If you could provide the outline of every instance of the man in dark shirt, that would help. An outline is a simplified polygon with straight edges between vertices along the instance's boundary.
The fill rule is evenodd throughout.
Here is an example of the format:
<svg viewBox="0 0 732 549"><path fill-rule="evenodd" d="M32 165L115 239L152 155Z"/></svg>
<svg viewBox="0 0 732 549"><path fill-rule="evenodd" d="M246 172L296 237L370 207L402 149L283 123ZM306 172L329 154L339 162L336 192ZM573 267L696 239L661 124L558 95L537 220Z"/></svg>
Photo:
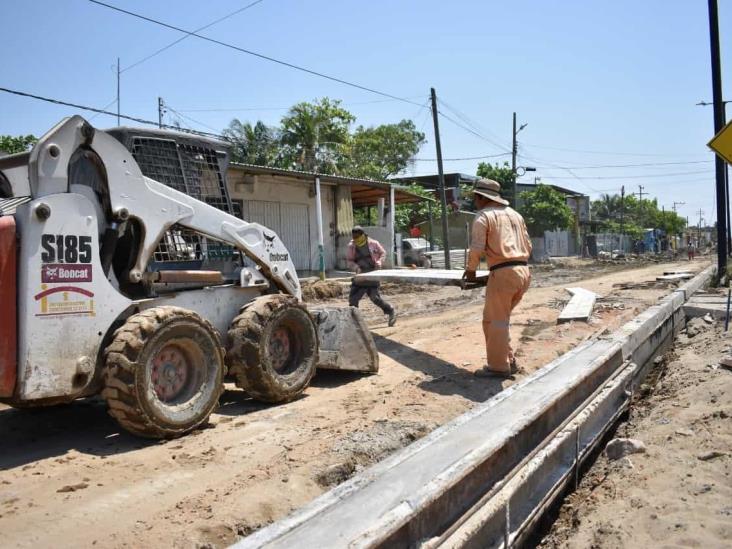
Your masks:
<svg viewBox="0 0 732 549"><path fill-rule="evenodd" d="M358 273L364 273L373 271L381 268L385 255L384 249L378 241L368 238L361 226L355 226L352 230L352 239L348 244L347 259L350 268L354 269ZM360 301L364 295L368 296L374 304L381 308L384 314L388 315L388 325L393 326L396 321L396 314L394 308L381 297L379 290L379 282L358 282L352 281L349 297L349 306L358 307Z"/></svg>

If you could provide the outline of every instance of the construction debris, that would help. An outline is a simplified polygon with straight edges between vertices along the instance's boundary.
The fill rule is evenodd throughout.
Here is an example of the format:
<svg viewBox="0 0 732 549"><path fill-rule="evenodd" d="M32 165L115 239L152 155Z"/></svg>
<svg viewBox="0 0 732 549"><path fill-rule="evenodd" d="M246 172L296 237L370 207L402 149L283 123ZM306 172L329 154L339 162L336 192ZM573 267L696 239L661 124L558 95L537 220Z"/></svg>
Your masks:
<svg viewBox="0 0 732 549"><path fill-rule="evenodd" d="M581 288L567 288L567 290L572 296L569 302L560 314L557 320L557 324L578 320L582 320L587 321L591 315L598 295L588 290Z"/></svg>

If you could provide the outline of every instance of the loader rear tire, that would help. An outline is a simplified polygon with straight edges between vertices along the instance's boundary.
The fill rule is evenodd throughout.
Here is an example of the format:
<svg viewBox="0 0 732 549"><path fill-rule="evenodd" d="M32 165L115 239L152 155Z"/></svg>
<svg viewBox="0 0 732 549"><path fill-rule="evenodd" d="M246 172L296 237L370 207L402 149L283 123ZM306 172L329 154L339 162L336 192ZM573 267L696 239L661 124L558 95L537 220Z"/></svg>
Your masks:
<svg viewBox="0 0 732 549"><path fill-rule="evenodd" d="M216 407L223 388L224 364L223 350L218 334L211 324L192 311L179 307L163 306L145 310L130 317L115 333L112 341L105 351L105 387L102 393L108 404L110 413L122 427L136 435L149 438L174 438L185 434L204 424Z"/></svg>
<svg viewBox="0 0 732 549"><path fill-rule="evenodd" d="M318 355L318 337L314 321L307 309L294 298L282 295L269 295L257 298L243 307L238 315L232 322L228 333L229 345L226 356L229 372L235 376L237 386L245 390L256 399L272 403L292 401L306 389L315 372Z"/></svg>

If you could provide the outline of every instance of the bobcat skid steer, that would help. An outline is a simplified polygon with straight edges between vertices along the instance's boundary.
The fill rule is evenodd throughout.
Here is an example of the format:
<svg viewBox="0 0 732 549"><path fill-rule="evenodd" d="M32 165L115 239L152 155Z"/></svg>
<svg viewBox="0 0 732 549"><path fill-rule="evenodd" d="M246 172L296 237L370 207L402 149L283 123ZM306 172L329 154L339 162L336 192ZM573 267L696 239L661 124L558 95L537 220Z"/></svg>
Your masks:
<svg viewBox="0 0 732 549"><path fill-rule="evenodd" d="M65 119L43 136L30 152L0 157L0 402L17 407L51 405L101 393L118 424L136 435L157 438L179 437L203 424L216 407L227 375L251 396L272 403L289 401L304 392L317 367L373 372L379 368L373 339L356 309L325 307L309 311L301 302L301 287L288 250L273 230L235 217L225 184L227 155L224 143L173 132L124 129L98 131L79 116Z"/></svg>

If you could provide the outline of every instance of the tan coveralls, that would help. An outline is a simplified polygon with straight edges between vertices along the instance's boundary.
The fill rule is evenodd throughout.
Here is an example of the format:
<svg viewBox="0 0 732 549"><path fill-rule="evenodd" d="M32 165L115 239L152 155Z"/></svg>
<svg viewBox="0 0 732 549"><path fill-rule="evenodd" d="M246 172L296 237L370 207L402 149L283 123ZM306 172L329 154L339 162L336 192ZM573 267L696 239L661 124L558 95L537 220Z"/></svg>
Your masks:
<svg viewBox="0 0 732 549"><path fill-rule="evenodd" d="M485 337L488 369L510 373L510 364L513 359L513 350L510 344L509 322L511 312L521 300L530 283L530 273L527 266L503 267L491 272L487 286L483 318L483 329ZM489 269L508 261L528 261L532 248L531 241L523 217L510 207L497 204L492 205L478 212L473 223L469 257L466 269L474 271L478 268L481 256L485 254Z"/></svg>

